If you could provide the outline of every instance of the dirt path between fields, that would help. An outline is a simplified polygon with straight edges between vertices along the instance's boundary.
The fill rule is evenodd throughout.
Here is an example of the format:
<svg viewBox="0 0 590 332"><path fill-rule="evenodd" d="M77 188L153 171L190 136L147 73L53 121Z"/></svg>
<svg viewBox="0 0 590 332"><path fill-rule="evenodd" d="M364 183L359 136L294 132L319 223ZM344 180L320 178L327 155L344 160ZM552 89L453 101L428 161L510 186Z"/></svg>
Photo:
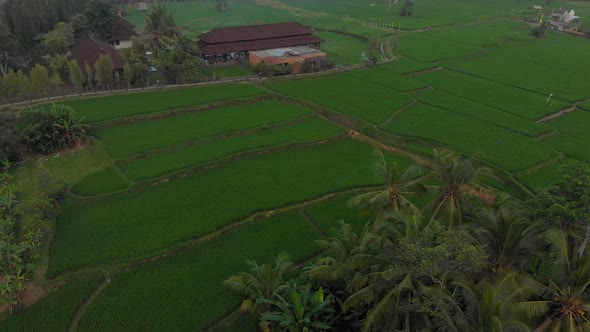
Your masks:
<svg viewBox="0 0 590 332"><path fill-rule="evenodd" d="M438 66L440 67L433 68L431 69L414 72L403 75L405 77L411 77L429 73L441 71L445 69L444 67Z"/></svg>
<svg viewBox="0 0 590 332"><path fill-rule="evenodd" d="M78 309L71 321L68 330L69 332L73 332L77 331L80 321L84 313L88 307L109 284L111 280L106 273L102 272L104 273L104 279L102 283L98 286L90 296Z"/></svg>
<svg viewBox="0 0 590 332"><path fill-rule="evenodd" d="M544 123L558 118L568 113L570 113L576 111L579 104L588 102L590 99L584 99L586 100L579 101L575 103L570 107L566 108L555 113L544 117L536 121L538 123Z"/></svg>

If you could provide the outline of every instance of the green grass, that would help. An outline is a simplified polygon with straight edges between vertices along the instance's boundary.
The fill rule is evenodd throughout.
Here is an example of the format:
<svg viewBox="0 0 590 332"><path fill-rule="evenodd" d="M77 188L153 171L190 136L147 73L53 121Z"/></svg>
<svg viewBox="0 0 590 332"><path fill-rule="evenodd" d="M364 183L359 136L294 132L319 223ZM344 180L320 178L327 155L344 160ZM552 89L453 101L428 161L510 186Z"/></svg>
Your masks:
<svg viewBox="0 0 590 332"><path fill-rule="evenodd" d="M429 62L421 61L409 58L402 58L394 62L385 64L378 65L378 68L384 70L392 72L398 75L403 75L433 69L440 65Z"/></svg>
<svg viewBox="0 0 590 332"><path fill-rule="evenodd" d="M214 77L218 79L227 78L239 77L244 76L249 76L253 74L245 68L238 66L211 67L206 66L203 70L203 75L213 78Z"/></svg>
<svg viewBox="0 0 590 332"><path fill-rule="evenodd" d="M588 100L582 103L578 104L578 107L583 109L587 111L590 111L590 100Z"/></svg>
<svg viewBox="0 0 590 332"><path fill-rule="evenodd" d="M342 196L307 207L305 210L326 236L334 236L336 232L341 226L341 222L351 224L352 228L357 234L361 233L367 222L373 221L376 216L374 212L361 210L358 206L349 205L348 201L361 193L356 194Z"/></svg>
<svg viewBox="0 0 590 332"><path fill-rule="evenodd" d="M446 110L451 111L484 121L489 122L501 127L533 137L538 136L551 130L547 125L537 123L533 121L527 120L509 113L480 104L473 102L469 100L445 93L440 91L432 90L419 92L413 96L421 102L432 105Z"/></svg>
<svg viewBox="0 0 590 332"><path fill-rule="evenodd" d="M89 196L113 192L123 190L128 187L128 183L114 167L108 167L86 177L79 182L71 189L73 193L84 196Z"/></svg>
<svg viewBox="0 0 590 332"><path fill-rule="evenodd" d="M578 37L549 32L544 39L535 39L527 41L508 42L502 47L489 49L486 53L467 61L449 61L444 65L453 69L537 92L546 98L553 93L554 105L557 99L566 100L571 102L585 99L590 97L590 89L580 81L583 77L590 77L590 68L585 64L590 53L590 40L582 39ZM576 50L571 52L565 50Z"/></svg>
<svg viewBox="0 0 590 332"><path fill-rule="evenodd" d="M204 245L140 267L136 270L117 276L88 308L80 323L80 331L94 330L111 331L119 330L134 331L154 330L158 331L171 330L203 331L232 311L240 301L240 296L221 283L224 279L247 269L245 261L251 259L261 264L266 263L272 264L278 253L285 252L295 261L301 261L313 255L318 249L313 242L321 236L301 214L291 213L256 222Z"/></svg>
<svg viewBox="0 0 590 332"><path fill-rule="evenodd" d="M393 133L405 136L414 137L430 140L457 149L463 153L472 154L479 153L484 160L511 172L527 169L555 156L555 152L548 146L540 142L497 126L455 113L439 109L428 105L419 104L414 107L398 115L390 126L385 129Z"/></svg>
<svg viewBox="0 0 590 332"><path fill-rule="evenodd" d="M177 150L169 151L153 156L120 162L120 167L127 176L134 181L138 181L160 176L171 172L225 157L232 154L280 145L309 142L331 137L343 133L343 129L325 120L314 117L288 125L275 127L250 134L234 136L210 142L206 142Z"/></svg>
<svg viewBox="0 0 590 332"><path fill-rule="evenodd" d="M20 164L16 167L14 172L17 183L18 194L21 199L29 197L40 192L50 192L58 189L62 185L73 186L86 176L98 171L113 162L100 142L90 142L87 146L61 154L54 155L24 162Z"/></svg>
<svg viewBox="0 0 590 332"><path fill-rule="evenodd" d="M352 71L346 74L370 82L397 90L406 92L426 87L424 83L409 77L405 77L387 70L377 69L361 69Z"/></svg>
<svg viewBox="0 0 590 332"><path fill-rule="evenodd" d="M55 290L43 298L33 306L6 320L0 320L0 331L67 331L71 321L77 310L98 286L103 280L102 275L93 275L82 279L71 281Z"/></svg>
<svg viewBox="0 0 590 332"><path fill-rule="evenodd" d="M409 96L391 89L350 76L337 75L323 78L291 81L274 84L269 87L281 93L308 100L318 104L348 115L375 123L379 123L384 121L395 111L409 104L411 100Z"/></svg>
<svg viewBox="0 0 590 332"><path fill-rule="evenodd" d="M249 158L221 167L201 172L191 176L129 194L123 194L90 201L73 201L66 205L57 221L56 235L51 247L48 275L54 276L67 270L106 261L121 260L139 256L184 241L207 234L232 222L246 217L257 211L272 209L317 197L327 193L378 183L372 172L372 148L360 142L347 139L339 142L292 150Z"/></svg>
<svg viewBox="0 0 590 332"><path fill-rule="evenodd" d="M399 44L399 51L402 55L419 60L432 62L445 59L463 57L477 52L481 50L481 48L477 46L473 46L427 35L422 33L415 33L401 36Z"/></svg>
<svg viewBox="0 0 590 332"><path fill-rule="evenodd" d="M422 81L435 88L460 97L511 113L518 116L531 120L536 120L545 116L556 112L564 108L569 107L567 103L558 100L554 100L552 105L546 102L547 96L531 92L461 73L445 70L417 76L415 78Z"/></svg>
<svg viewBox="0 0 590 332"><path fill-rule="evenodd" d="M358 38L333 32L319 32L314 35L327 40L321 44L321 50L327 53L330 59L334 61L338 65L349 65L361 63L364 61L363 54L368 58L369 52L369 45L364 41Z"/></svg>
<svg viewBox="0 0 590 332"><path fill-rule="evenodd" d="M586 140L581 140L573 137L566 134L560 134L552 136L543 139L543 142L551 146L557 150L563 153L567 156L582 162L590 163L590 154L587 152L590 151L590 143Z"/></svg>
<svg viewBox="0 0 590 332"><path fill-rule="evenodd" d="M521 22L513 22L509 21L501 22L496 21L490 23L486 22L482 23L448 27L435 29L425 33L428 35L461 43L475 46L479 46L493 44L499 44L506 38L526 40L532 38L531 33L532 29L527 27Z"/></svg>
<svg viewBox="0 0 590 332"><path fill-rule="evenodd" d="M90 123L123 118L166 111L173 109L195 106L232 99L237 99L257 96L264 92L251 85L245 84L226 84L194 88L170 89L154 92L136 93L103 97L79 99L63 103L70 106L76 110L79 116L84 117L86 122Z"/></svg>
<svg viewBox="0 0 590 332"><path fill-rule="evenodd" d="M550 120L547 124L560 131L560 132L579 139L590 143L590 112L585 111L581 110L577 110L577 111L570 113L565 114L557 118Z"/></svg>
<svg viewBox="0 0 590 332"><path fill-rule="evenodd" d="M566 158L550 164L535 171L530 173L517 176L517 179L527 186L529 188L535 191L553 186L561 182L563 178L561 171L562 166L572 162L572 160Z"/></svg>
<svg viewBox="0 0 590 332"><path fill-rule="evenodd" d="M139 153L144 153L156 149L176 145L181 143L206 137L241 130L253 128L299 117L311 113L310 110L299 105L272 100L253 104L247 104L184 114L171 117L100 129L93 132L104 144L109 154L115 158L123 158Z"/></svg>

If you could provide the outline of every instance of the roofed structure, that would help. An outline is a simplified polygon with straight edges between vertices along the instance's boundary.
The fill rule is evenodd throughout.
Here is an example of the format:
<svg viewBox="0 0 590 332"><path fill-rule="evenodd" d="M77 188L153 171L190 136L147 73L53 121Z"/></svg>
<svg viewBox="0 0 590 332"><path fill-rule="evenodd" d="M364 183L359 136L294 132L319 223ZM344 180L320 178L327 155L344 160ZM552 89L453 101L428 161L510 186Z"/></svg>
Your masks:
<svg viewBox="0 0 590 332"><path fill-rule="evenodd" d="M86 63L95 71L94 66L100 55L110 55L113 63L113 69L116 71L122 71L125 63L124 58L110 45L88 37L82 37L77 40L75 45L69 49L72 56L77 62L80 67L84 70Z"/></svg>
<svg viewBox="0 0 590 332"><path fill-rule="evenodd" d="M327 54L326 53L310 47L304 46L297 47L283 48L255 51L249 52L249 60L250 64L254 65L258 63L262 63L270 65L294 65L293 72L297 73L301 72L301 65L304 61L312 59L326 58Z"/></svg>
<svg viewBox="0 0 590 332"><path fill-rule="evenodd" d="M131 37L139 35L135 31L135 26L131 23L120 17L116 17L116 26L114 30L113 34L108 43L112 45L117 49L125 48L129 48L132 46Z"/></svg>
<svg viewBox="0 0 590 332"><path fill-rule="evenodd" d="M252 51L276 48L313 45L318 45L325 40L313 35L313 30L296 22L290 22L286 23L279 23L247 26L220 28L214 29L201 35L199 43L201 51L204 56L218 56L231 53L247 52Z"/></svg>

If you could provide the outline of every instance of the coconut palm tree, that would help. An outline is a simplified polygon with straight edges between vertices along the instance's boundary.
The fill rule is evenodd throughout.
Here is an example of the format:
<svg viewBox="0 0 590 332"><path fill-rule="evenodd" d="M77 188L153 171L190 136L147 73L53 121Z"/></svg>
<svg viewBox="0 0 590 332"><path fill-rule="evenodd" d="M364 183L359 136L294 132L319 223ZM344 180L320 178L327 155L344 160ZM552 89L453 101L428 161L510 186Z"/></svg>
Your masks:
<svg viewBox="0 0 590 332"><path fill-rule="evenodd" d="M158 51L162 49L174 46L177 40L181 35L181 30L176 24L173 14L167 10L166 6L162 5L156 5L150 10L149 14L145 16L145 29L144 33L141 37L142 40L146 42L149 48Z"/></svg>
<svg viewBox="0 0 590 332"><path fill-rule="evenodd" d="M256 299L263 298L270 299L274 293L279 291L285 284L284 276L293 266L292 262L288 261L288 257L282 253L276 258L274 267L267 264L260 265L254 261L246 261L250 268L250 273L242 272L238 275L232 276L224 281L223 283L246 297L241 304L241 309L245 312L255 311L257 307Z"/></svg>
<svg viewBox="0 0 590 332"><path fill-rule="evenodd" d="M369 227L367 225L360 235L354 232L350 224L343 224L334 237L324 240L315 241L326 254L316 262L317 263L307 269L307 273L310 278L317 281L324 282L336 281L340 279L347 279L352 276L353 271L350 258L358 254L376 253L381 247L382 238L376 234L369 231Z"/></svg>
<svg viewBox="0 0 590 332"><path fill-rule="evenodd" d="M511 273L500 277L493 283L485 280L474 286L465 283L455 282L451 290L429 287L425 287L420 292L434 300L435 307L432 316L432 326L434 330L445 331L485 332L490 331L496 332L509 331L531 331L524 322L512 318L516 305L535 293L535 283L515 273Z"/></svg>
<svg viewBox="0 0 590 332"><path fill-rule="evenodd" d="M520 308L528 318L535 319L538 324L536 331L586 331L590 330L590 275L590 259L586 251L583 255L579 255L576 241L563 230L553 229L546 232L545 238L550 248L544 265L541 270L545 275L541 274L540 278L542 282L540 299L525 302L520 304Z"/></svg>
<svg viewBox="0 0 590 332"><path fill-rule="evenodd" d="M419 209L409 201L408 196L424 188L419 180L424 173L424 169L416 165L412 165L402 172L398 168L398 164L394 162L389 168L382 151L378 149L375 153L378 159L375 165L375 169L378 175L383 178L386 187L384 190L374 191L357 196L350 200L351 204L359 205L365 208L377 209L382 214L392 211L398 213L403 211L407 211L415 215L419 214Z"/></svg>
<svg viewBox="0 0 590 332"><path fill-rule="evenodd" d="M434 149L434 160L435 164L434 173L443 183L439 186L430 186L440 193L436 199L427 206L426 211L431 213L431 220L440 219L444 216L448 222L449 227L459 226L462 225L464 216L472 212L471 205L468 199L465 187L471 185L473 180L479 177L490 173L489 168L475 168L471 160L462 158L457 154L449 150L440 150Z"/></svg>
<svg viewBox="0 0 590 332"><path fill-rule="evenodd" d="M532 224L526 220L513 208L504 206L496 208L483 208L478 211L476 221L470 229L479 242L485 244L487 251L492 262L492 267L495 272L502 274L510 270L521 270L525 269L527 254L531 253L540 231L538 225Z"/></svg>

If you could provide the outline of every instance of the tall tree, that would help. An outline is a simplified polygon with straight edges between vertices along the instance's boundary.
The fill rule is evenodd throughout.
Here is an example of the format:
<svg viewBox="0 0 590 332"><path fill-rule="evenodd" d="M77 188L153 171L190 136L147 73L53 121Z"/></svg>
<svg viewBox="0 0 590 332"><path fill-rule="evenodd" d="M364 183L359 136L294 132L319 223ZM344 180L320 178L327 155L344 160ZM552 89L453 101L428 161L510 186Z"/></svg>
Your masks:
<svg viewBox="0 0 590 332"><path fill-rule="evenodd" d="M426 209L431 211L432 219L445 218L449 227L460 226L465 215L472 213L472 208L469 199L466 187L472 185L474 180L479 177L489 174L490 170L486 168L475 168L471 160L463 158L457 154L449 150L434 150L434 159L435 163L434 174L442 181L442 185L438 186L430 186L438 191L439 195Z"/></svg>
<svg viewBox="0 0 590 332"><path fill-rule="evenodd" d="M96 79L101 85L103 89L105 88L109 88L113 81L113 64L112 59L110 55L104 55L103 53L95 63Z"/></svg>
<svg viewBox="0 0 590 332"><path fill-rule="evenodd" d="M84 14L86 18L86 23L89 30L92 33L98 38L104 41L108 41L112 36L116 27L116 16L113 11L112 4L107 0L91 0L88 4L88 6Z"/></svg>
<svg viewBox="0 0 590 332"><path fill-rule="evenodd" d="M275 261L275 265L271 266L267 264L260 265L254 261L247 262L250 268L250 272L243 272L238 275L234 275L224 281L225 285L233 289L246 297L241 304L241 309L246 312L255 311L257 307L256 299L262 298L266 299L270 299L279 288L285 286L285 274L292 268L292 264L285 255L279 255Z"/></svg>
<svg viewBox="0 0 590 332"><path fill-rule="evenodd" d="M408 196L424 188L417 179L424 174L423 169L416 165L411 166L404 171L400 171L396 162L389 167L382 151L378 150L376 153L378 159L375 165L375 169L377 173L383 180L387 188L383 190L366 193L355 197L349 201L354 204L359 204L364 208L374 208L382 213L392 212L399 213L403 211L407 211L416 215L420 214L419 210L411 201Z"/></svg>
<svg viewBox="0 0 590 332"><path fill-rule="evenodd" d="M15 36L11 32L6 24L0 21L0 72L4 80L8 74L9 70L12 66L10 62L13 62L13 57L19 49Z"/></svg>
<svg viewBox="0 0 590 332"><path fill-rule="evenodd" d="M39 91L41 95L45 95L49 86L49 73L46 67L39 64L36 64L32 69L30 73L31 82L33 87Z"/></svg>
<svg viewBox="0 0 590 332"><path fill-rule="evenodd" d="M70 77L69 64L66 56L62 55L58 55L51 58L51 69L53 74L57 74L62 82L66 84L70 81Z"/></svg>
<svg viewBox="0 0 590 332"><path fill-rule="evenodd" d="M438 288L425 289L424 293L434 299L432 315L434 329L440 331L463 331L484 332L493 331L497 332L508 331L531 331L525 323L513 317L518 305L526 298L536 294L537 290L534 282L515 273L500 276L494 283L484 280L475 285L461 282L455 282L452 291Z"/></svg>
<svg viewBox="0 0 590 332"><path fill-rule="evenodd" d="M148 48L158 52L161 50L175 45L181 34L180 28L176 24L173 14L169 12L166 6L162 5L156 5L150 9L149 14L145 16L145 31L141 38L147 44Z"/></svg>
<svg viewBox="0 0 590 332"><path fill-rule="evenodd" d="M52 56L65 55L70 47L74 44L74 32L71 26L63 22L59 22L52 31L49 32L44 35L44 44L48 52Z"/></svg>
<svg viewBox="0 0 590 332"><path fill-rule="evenodd" d="M70 76L70 82L75 86L78 91L79 92L80 92L85 80L83 72L78 63L75 59L72 59L68 64Z"/></svg>
<svg viewBox="0 0 590 332"><path fill-rule="evenodd" d="M544 260L539 277L543 285L540 289L541 299L528 301L519 304L519 308L530 318L540 318L540 323L535 331L586 331L590 330L590 278L590 258L587 251L580 255L575 239L562 230L553 229L546 232L545 239L549 246L548 257Z"/></svg>
<svg viewBox="0 0 590 332"><path fill-rule="evenodd" d="M85 72L85 84L89 90L90 89L91 89L94 83L93 83L95 78L94 77L94 72L92 68L89 64L85 62L84 70Z"/></svg>

